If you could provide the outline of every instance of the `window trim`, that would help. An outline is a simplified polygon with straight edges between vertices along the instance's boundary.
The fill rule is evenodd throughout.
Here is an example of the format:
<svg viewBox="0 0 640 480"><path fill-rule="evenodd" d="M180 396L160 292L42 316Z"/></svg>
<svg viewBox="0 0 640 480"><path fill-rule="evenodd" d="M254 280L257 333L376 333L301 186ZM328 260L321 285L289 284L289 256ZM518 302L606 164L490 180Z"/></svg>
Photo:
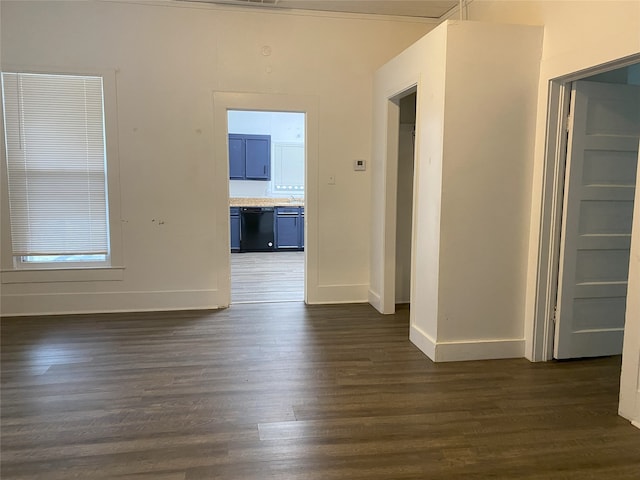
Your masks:
<svg viewBox="0 0 640 480"><path fill-rule="evenodd" d="M68 266L62 263L28 264L14 261L12 246L8 192L8 183L6 159L6 141L5 136L3 102L0 102L0 124L3 132L0 145L1 152L0 185L1 222L0 227L0 283L13 283L118 280L122 280L123 261L119 155L117 90L116 79L117 70L96 68L88 69L80 68L32 67L21 65L1 64L0 71L39 74L53 74L87 76L98 76L103 78L103 92L105 143L107 171L108 222L110 249L110 261L98 266L95 262L77 263Z"/></svg>
<svg viewBox="0 0 640 480"><path fill-rule="evenodd" d="M14 270L48 270L52 269L61 270L66 270L86 268L102 268L111 266L111 257L108 253L104 261L72 261L48 262L44 261L38 262L33 261L31 262L22 260L21 256L13 255L14 265Z"/></svg>

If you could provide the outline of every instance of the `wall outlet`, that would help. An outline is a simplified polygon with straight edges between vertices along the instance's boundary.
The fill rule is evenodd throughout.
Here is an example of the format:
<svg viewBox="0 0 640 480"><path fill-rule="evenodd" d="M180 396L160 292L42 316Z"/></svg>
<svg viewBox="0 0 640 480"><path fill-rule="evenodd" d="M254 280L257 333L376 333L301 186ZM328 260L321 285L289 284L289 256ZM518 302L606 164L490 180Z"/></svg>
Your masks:
<svg viewBox="0 0 640 480"><path fill-rule="evenodd" d="M328 182L326 182L330 185L335 185L335 176L336 175L332 174L328 176Z"/></svg>

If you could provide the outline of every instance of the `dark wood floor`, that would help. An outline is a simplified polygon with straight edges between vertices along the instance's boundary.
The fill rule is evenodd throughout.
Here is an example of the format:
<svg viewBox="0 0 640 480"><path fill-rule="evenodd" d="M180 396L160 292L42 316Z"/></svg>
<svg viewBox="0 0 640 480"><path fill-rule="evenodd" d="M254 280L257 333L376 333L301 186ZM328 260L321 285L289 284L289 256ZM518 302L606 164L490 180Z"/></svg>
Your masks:
<svg viewBox="0 0 640 480"><path fill-rule="evenodd" d="M262 479L640 479L640 431L616 415L620 361L619 357L533 365L522 359L494 361L434 364L408 342L407 310L393 316L382 316L366 305L308 307L301 303L237 305L219 312L96 315L2 320L2 479L127 479L131 480Z"/></svg>

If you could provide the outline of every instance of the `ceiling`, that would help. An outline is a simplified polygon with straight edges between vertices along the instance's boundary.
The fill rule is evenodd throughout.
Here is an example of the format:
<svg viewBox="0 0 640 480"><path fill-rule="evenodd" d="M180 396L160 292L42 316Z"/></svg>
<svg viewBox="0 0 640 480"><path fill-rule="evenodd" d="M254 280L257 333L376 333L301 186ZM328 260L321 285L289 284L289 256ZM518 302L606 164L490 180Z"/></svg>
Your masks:
<svg viewBox="0 0 640 480"><path fill-rule="evenodd" d="M190 0L208 3L239 5L262 8L289 9L294 9L356 13L415 17L439 19L448 13L459 4L459 0Z"/></svg>

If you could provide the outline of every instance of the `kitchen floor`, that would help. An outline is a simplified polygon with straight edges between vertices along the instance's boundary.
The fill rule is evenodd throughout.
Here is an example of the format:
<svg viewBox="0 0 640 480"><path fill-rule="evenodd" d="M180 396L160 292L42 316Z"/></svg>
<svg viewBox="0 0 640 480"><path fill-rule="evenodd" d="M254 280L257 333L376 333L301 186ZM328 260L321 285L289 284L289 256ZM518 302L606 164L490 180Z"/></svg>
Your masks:
<svg viewBox="0 0 640 480"><path fill-rule="evenodd" d="M231 303L298 302L304 301L304 252L294 251L290 252L257 252L231 253Z"/></svg>

